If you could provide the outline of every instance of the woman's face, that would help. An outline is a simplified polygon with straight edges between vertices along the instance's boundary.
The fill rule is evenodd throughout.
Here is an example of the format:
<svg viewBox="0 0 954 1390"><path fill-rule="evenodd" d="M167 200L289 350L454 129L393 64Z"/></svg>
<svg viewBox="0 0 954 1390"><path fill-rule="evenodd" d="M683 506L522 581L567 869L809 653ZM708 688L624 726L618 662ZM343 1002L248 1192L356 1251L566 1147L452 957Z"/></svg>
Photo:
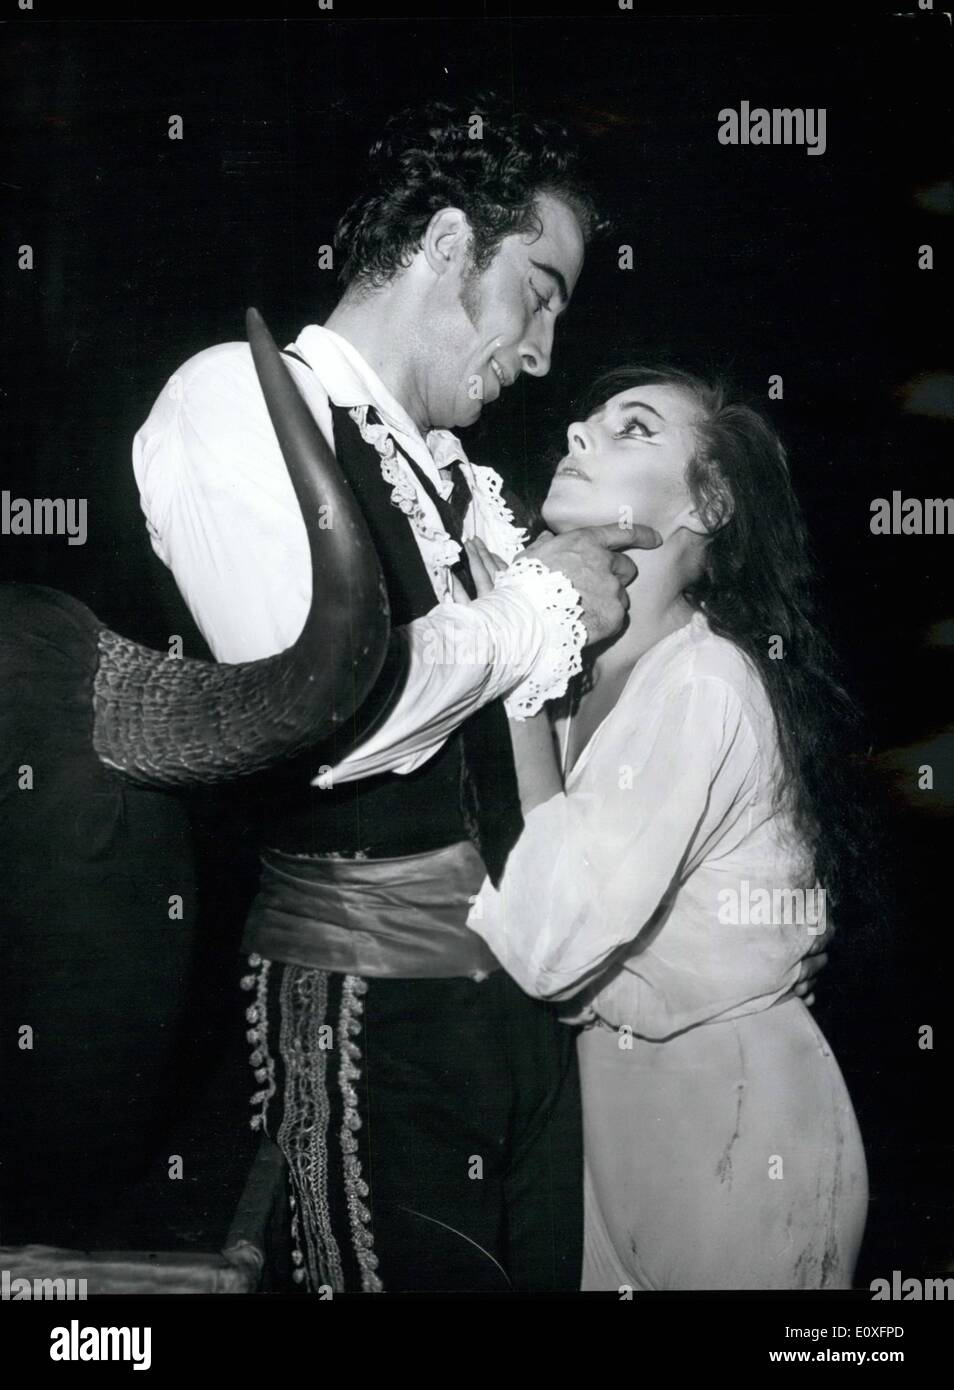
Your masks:
<svg viewBox="0 0 954 1390"><path fill-rule="evenodd" d="M658 384L633 387L615 395L585 421L571 424L567 432L569 451L556 469L542 512L547 526L556 533L584 526L635 521L655 527L666 540L679 526L694 504L686 482L687 465L697 445L692 425L700 416L692 397L677 387Z"/></svg>

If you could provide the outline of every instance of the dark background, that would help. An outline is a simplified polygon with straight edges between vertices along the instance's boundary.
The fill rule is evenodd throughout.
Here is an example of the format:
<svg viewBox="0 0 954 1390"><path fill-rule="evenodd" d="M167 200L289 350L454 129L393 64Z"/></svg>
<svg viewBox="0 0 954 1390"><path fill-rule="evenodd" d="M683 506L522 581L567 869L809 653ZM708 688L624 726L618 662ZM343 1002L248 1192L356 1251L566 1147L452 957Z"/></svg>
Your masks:
<svg viewBox="0 0 954 1390"><path fill-rule="evenodd" d="M911 384L952 367L943 331L951 299L950 31L941 15L886 19L655 19L620 15L579 20L324 20L314 23L15 23L6 36L2 387L7 416L0 484L14 495L88 497L88 544L69 548L63 538L0 537L0 576L51 584L82 598L116 630L164 649L170 632L185 634L189 653L206 654L170 579L149 548L129 459L132 437L171 371L201 347L242 336L245 306L259 306L280 343L327 315L336 299L335 272L318 270L318 251L361 182L361 156L386 115L425 94L463 95L494 86L526 109L559 115L582 131L619 231L590 255L574 303L559 325L554 369L544 382L522 382L464 438L472 457L495 464L531 495L544 482L547 453L571 416L571 398L599 367L651 356L698 368L728 368L782 430L819 556L830 623L872 727L873 757L890 800L882 854L893 894L885 921L839 936L816 1006L855 1099L871 1167L872 1209L858 1280L944 1268L954 1259L951 1175L951 914L946 872L954 791L949 725L954 607L948 583L951 537L872 537L869 504L877 496L943 497L951 492L952 392L936 389L925 414ZM182 1144L192 1155L186 1184L153 1183L117 1221L117 1240L216 1246L253 1145L243 1126L248 1092L235 952L250 868L228 831L204 805L196 819L208 873L190 1066L183 1071ZM828 150L719 145L717 111L746 99L755 107L826 107ZM33 244L36 269L16 269L16 247ZM917 790L916 768L933 763L934 792ZM917 248L932 243L936 269L918 270ZM769 375L784 377L784 400L767 401ZM635 269L617 269L619 244L633 245ZM184 117L184 140L167 140L170 114ZM934 1050L918 1049L918 1027L934 1027Z"/></svg>

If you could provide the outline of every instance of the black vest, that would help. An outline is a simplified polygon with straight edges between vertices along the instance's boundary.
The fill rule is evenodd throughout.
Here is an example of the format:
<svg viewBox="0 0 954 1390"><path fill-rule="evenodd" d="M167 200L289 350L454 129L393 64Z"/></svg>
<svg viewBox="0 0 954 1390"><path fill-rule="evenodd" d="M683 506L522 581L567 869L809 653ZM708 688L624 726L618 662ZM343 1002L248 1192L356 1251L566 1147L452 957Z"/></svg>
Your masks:
<svg viewBox="0 0 954 1390"><path fill-rule="evenodd" d="M479 710L449 737L439 751L409 776L390 773L324 788L302 785L302 762L270 779L262 838L263 846L291 853L364 853L377 858L423 853L469 838L462 806L462 764L465 730L479 721L486 728L489 714ZM391 486L382 478L379 452L364 441L346 409L331 404L336 458L362 509L381 562L395 629L406 625L435 608L435 594L408 518L390 502ZM505 735L481 746L483 796L493 814L513 828L512 841L522 825L511 747L498 711L498 725ZM306 755L310 777L323 765L333 767L386 713L373 693L362 709L330 738ZM402 644L392 637L390 661L400 661Z"/></svg>

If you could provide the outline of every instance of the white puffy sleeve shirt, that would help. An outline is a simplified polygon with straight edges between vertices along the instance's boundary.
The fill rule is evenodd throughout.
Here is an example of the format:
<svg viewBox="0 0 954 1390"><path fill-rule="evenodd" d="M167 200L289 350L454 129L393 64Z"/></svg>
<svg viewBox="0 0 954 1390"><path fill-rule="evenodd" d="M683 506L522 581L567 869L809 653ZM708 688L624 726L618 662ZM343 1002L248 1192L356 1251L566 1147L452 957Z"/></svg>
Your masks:
<svg viewBox="0 0 954 1390"><path fill-rule="evenodd" d="M760 890L813 886L807 860L788 823L773 813L772 792L779 761L772 714L762 684L734 645L712 634L704 618L697 614L687 626L659 642L635 667L617 704L587 745L568 779L566 791L531 810L497 892L485 881L468 920L528 994L562 1000L581 991L595 1014L613 1026L627 1025L638 1035L658 1040L705 1021L764 1009L791 989L813 936L806 923L764 923L746 910Z"/></svg>
<svg viewBox="0 0 954 1390"><path fill-rule="evenodd" d="M406 449L445 497L452 487L439 466L455 457L466 471L473 497L464 526L465 539L477 534L508 562L519 561L498 578L494 593L470 603L449 572L447 539L434 507L407 462L397 455L381 464L392 476L392 503L415 513L415 537L435 589L435 609L397 633L409 649L409 676L392 712L379 728L331 770L337 783L387 772L409 773L435 753L451 732L472 712L493 698L507 697L509 713L522 718L565 689L585 636L577 596L565 577L519 555L523 539L500 498L500 477L491 469L470 463L455 436L439 430L424 438L372 369L344 338L316 325L309 325L294 345L306 362L284 359L327 441L334 441L330 401L348 409L376 408L383 424L373 434L384 447L388 436ZM247 343L226 343L198 353L173 374L133 442L133 466L153 548L170 570L216 660L235 663L266 657L290 647L302 629L311 599L311 563L305 526L265 405Z"/></svg>

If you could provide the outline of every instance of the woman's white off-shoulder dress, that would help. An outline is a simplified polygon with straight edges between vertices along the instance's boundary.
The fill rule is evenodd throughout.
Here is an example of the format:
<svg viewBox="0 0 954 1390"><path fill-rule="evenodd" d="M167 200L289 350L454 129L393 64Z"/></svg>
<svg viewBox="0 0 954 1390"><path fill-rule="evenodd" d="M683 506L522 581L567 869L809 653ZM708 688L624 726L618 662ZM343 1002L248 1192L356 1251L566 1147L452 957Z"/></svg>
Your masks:
<svg viewBox="0 0 954 1390"><path fill-rule="evenodd" d="M567 777L566 791L532 810L497 891L485 882L469 921L529 994L572 1002L567 1015L590 1020L579 1037L586 1161L585 1289L808 1289L849 1287L865 1223L868 1178L857 1122L839 1067L806 1006L789 994L811 939L829 928L825 901L787 816L772 809L779 755L773 715L761 680L741 652L697 615L638 661L614 709L598 728Z"/></svg>

